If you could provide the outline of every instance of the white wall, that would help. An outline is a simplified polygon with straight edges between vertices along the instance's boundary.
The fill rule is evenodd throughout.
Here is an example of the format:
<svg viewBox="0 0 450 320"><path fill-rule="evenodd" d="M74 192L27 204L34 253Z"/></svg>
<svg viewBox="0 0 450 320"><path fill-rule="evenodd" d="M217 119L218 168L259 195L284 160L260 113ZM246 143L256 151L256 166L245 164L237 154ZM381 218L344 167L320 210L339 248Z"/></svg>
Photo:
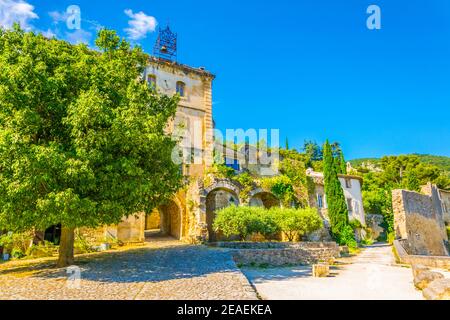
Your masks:
<svg viewBox="0 0 450 320"><path fill-rule="evenodd" d="M355 219L359 220L363 224L365 224L365 217L363 205L361 186L360 180L356 179L350 179L351 183L351 187L347 189L345 178L339 177L346 199L351 197L352 201L353 211L351 214L349 211L349 219Z"/></svg>

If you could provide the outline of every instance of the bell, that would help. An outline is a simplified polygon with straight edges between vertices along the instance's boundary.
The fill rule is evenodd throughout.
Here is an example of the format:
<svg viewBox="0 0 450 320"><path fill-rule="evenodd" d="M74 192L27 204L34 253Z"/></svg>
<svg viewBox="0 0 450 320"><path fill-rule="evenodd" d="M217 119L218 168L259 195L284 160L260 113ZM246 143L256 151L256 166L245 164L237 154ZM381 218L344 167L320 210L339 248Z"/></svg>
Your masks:
<svg viewBox="0 0 450 320"><path fill-rule="evenodd" d="M167 47L163 45L160 50L162 53L167 53L168 51Z"/></svg>

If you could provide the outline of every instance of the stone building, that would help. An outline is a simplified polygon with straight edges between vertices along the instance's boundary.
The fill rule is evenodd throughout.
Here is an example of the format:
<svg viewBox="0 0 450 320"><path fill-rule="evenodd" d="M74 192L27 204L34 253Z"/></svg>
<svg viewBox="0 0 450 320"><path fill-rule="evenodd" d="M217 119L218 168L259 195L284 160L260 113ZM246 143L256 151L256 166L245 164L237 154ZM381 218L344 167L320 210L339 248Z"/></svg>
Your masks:
<svg viewBox="0 0 450 320"><path fill-rule="evenodd" d="M207 171L213 164L214 147L218 145L214 141L212 111L212 86L215 76L203 68L196 68L175 62L169 54L177 47L172 43L162 43L158 37L157 46L157 53L164 53L150 57L143 76L151 87L163 94L170 95L179 94L180 100L175 118L167 127L168 132L180 141L179 145L183 155L180 161L180 167L188 183L167 203L155 209L150 213L138 213L125 219L117 225L104 227L94 230L84 228L78 231L88 237L99 242L106 238L113 238L126 243L144 241L146 237L157 230L158 234L169 235L177 239L193 243L216 240L217 236L212 227L216 210L232 205L262 206L268 208L280 205L280 201L268 190L257 188L249 192L241 190L242 186L228 179L218 179L214 177L205 178ZM218 149L222 149L223 157L232 159L231 165L236 171L249 170L258 175L265 175L274 173L272 166L276 161L267 165L253 164L248 158L272 157L272 155L256 150L249 146L237 153L220 145ZM364 214L361 195L361 178L352 176L340 176L349 207L350 218L358 219L364 225ZM317 179L315 195L311 205L317 207L321 213L326 212L326 201L323 190L323 177L320 173L308 172ZM165 29L166 38L175 39L169 29Z"/></svg>
<svg viewBox="0 0 450 320"><path fill-rule="evenodd" d="M357 176L347 175L342 175L338 175L346 200L349 213L349 220L358 220L363 225L365 225L365 216L362 195L362 178ZM311 206L318 208L323 217L328 217L327 210L326 196L324 189L324 178L323 173L313 171L313 169L307 169L307 176L313 179L314 185L314 191L309 195L310 197L309 201Z"/></svg>
<svg viewBox="0 0 450 320"><path fill-rule="evenodd" d="M163 94L170 95L179 94L180 100L175 119L168 126L168 131L181 141L179 145L183 154L181 167L184 176L193 182L173 197L170 202L155 209L152 213L146 214L142 213L126 219L117 226L109 227L107 232L123 242L136 242L145 240L145 230L154 229L159 229L162 234L170 235L178 239L194 241L206 232L198 227L206 224L208 218L198 216L194 211L194 204L200 202L199 183L204 174L207 167L211 166L213 159L213 147L212 92L212 83L215 76L203 68L195 68L157 57L151 57L144 74L148 84Z"/></svg>

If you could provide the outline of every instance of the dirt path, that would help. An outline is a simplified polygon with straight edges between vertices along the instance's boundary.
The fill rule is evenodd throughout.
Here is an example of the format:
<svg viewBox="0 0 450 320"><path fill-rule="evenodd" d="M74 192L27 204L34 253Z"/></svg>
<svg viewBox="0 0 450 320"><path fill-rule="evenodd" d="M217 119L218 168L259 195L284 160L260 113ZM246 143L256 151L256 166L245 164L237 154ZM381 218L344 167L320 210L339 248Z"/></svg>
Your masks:
<svg viewBox="0 0 450 320"><path fill-rule="evenodd" d="M396 265L390 246L381 244L366 247L357 257L341 259L341 264L332 268L332 275L327 278L312 278L311 273L311 267L302 267L267 269L243 269L244 273L255 287L262 298L272 300L284 300L288 299L301 300L319 299L324 300L336 299L341 300L418 300L423 299L421 292L414 288L411 269Z"/></svg>

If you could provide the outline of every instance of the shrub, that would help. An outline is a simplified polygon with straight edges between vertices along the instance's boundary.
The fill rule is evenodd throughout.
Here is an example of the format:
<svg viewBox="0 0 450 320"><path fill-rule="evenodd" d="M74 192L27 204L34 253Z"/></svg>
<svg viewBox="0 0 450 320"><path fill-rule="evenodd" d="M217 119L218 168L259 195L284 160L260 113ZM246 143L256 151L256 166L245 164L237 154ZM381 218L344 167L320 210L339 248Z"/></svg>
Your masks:
<svg viewBox="0 0 450 320"><path fill-rule="evenodd" d="M358 247L357 242L356 242L353 228L349 225L346 225L342 230L340 234L337 237L337 242L341 245L346 245L350 248L356 248Z"/></svg>
<svg viewBox="0 0 450 320"><path fill-rule="evenodd" d="M95 251L93 248L93 244L89 243L86 239L86 238L81 235L78 233L77 233L75 238L74 245L74 253L77 254L81 254L93 252Z"/></svg>
<svg viewBox="0 0 450 320"><path fill-rule="evenodd" d="M450 226L446 226L448 227L446 228L447 230L447 234L450 241Z"/></svg>
<svg viewBox="0 0 450 320"><path fill-rule="evenodd" d="M44 241L44 242L37 245L33 245L27 249L26 253L26 257L27 256L35 258L47 257L51 257L58 254L58 246L50 242L46 241Z"/></svg>
<svg viewBox="0 0 450 320"><path fill-rule="evenodd" d="M220 231L227 237L235 235L239 236L242 240L246 238L249 234L250 216L248 211L246 207L241 207L231 206L220 210L216 212L216 216L214 221L213 226L216 231Z"/></svg>
<svg viewBox="0 0 450 320"><path fill-rule="evenodd" d="M221 231L226 237L239 236L241 240L245 240L249 236L253 234L260 234L267 238L279 232L283 232L290 241L294 241L296 237L300 237L310 232L320 229L323 225L320 217L315 209L297 209L273 208L269 210L259 207L241 207L232 206L219 210L216 214L216 218L213 226L216 231Z"/></svg>
<svg viewBox="0 0 450 320"><path fill-rule="evenodd" d="M10 253L12 257L21 258L27 250L32 244L34 234L31 230L27 232L19 233L8 232L0 237L0 246L2 246L5 252Z"/></svg>
<svg viewBox="0 0 450 320"><path fill-rule="evenodd" d="M251 234L258 233L266 237L279 231L278 225L273 215L269 213L267 209L256 207L241 207L231 206L220 210L216 213L216 217L213 226L216 231L221 231L226 237L239 236L241 240L245 240Z"/></svg>
<svg viewBox="0 0 450 320"><path fill-rule="evenodd" d="M283 234L287 237L289 241L294 241L296 237L300 238L304 235L311 232L315 231L323 227L323 223L322 220L315 209L311 208L302 209L284 208L273 208L269 210L275 213L277 217L277 221Z"/></svg>
<svg viewBox="0 0 450 320"><path fill-rule="evenodd" d="M361 223L358 219L351 219L349 222L349 224L352 228L354 230L359 229L363 229L363 225Z"/></svg>

